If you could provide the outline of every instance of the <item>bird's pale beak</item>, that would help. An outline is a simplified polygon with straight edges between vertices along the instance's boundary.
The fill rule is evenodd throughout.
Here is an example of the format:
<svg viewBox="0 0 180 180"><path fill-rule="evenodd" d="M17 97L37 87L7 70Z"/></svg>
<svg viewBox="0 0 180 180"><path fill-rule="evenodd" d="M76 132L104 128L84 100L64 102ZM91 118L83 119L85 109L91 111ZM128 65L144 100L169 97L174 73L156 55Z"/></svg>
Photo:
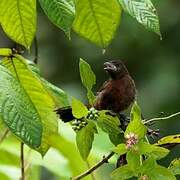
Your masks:
<svg viewBox="0 0 180 180"><path fill-rule="evenodd" d="M104 65L104 70L108 72L112 71L110 72L115 71L117 70L117 67L113 64L110 62L105 62Z"/></svg>

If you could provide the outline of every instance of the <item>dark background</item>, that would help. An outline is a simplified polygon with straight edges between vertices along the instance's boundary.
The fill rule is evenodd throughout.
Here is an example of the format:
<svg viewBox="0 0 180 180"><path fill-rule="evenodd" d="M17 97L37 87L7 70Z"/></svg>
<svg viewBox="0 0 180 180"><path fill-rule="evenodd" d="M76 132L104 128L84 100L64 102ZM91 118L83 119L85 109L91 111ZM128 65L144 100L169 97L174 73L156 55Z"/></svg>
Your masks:
<svg viewBox="0 0 180 180"><path fill-rule="evenodd" d="M63 89L70 95L80 99L85 102L87 102L85 96L86 92L80 81L78 65L80 57L87 61L91 66L97 77L97 84L94 90L96 91L107 78L107 76L103 70L102 66L104 62L108 60L119 59L123 60L135 81L138 91L138 102L141 107L144 117L147 118L158 117L162 111L164 115L168 115L180 111L180 0L164 0L162 1L153 1L156 7L160 18L160 25L163 39L161 40L156 34L149 32L128 15L123 12L121 23L114 39L104 54L102 49L81 38L73 32L71 35L71 40L68 39L61 30L55 27L47 18L39 7L38 26L38 31L37 36L39 47L39 64L43 76L51 82ZM180 124L179 126L180 116L169 120L161 121L154 126L160 128L160 136L175 134L180 133ZM172 159L180 156L180 148L176 147L165 160L160 161L167 166ZM12 46L12 42L1 31L1 36L0 47ZM33 59L33 46L29 58ZM95 145L102 147L97 142ZM108 171L106 170L102 168L102 171Z"/></svg>

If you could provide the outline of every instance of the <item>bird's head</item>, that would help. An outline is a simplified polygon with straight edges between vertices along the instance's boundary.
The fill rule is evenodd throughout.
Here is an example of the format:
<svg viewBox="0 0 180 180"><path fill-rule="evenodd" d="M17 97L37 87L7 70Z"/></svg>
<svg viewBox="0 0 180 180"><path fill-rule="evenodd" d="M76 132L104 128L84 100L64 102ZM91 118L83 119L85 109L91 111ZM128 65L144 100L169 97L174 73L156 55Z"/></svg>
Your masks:
<svg viewBox="0 0 180 180"><path fill-rule="evenodd" d="M112 60L114 61L109 61L104 63L104 70L109 74L112 79L117 79L121 78L125 75L128 74L128 71L123 62L119 60Z"/></svg>

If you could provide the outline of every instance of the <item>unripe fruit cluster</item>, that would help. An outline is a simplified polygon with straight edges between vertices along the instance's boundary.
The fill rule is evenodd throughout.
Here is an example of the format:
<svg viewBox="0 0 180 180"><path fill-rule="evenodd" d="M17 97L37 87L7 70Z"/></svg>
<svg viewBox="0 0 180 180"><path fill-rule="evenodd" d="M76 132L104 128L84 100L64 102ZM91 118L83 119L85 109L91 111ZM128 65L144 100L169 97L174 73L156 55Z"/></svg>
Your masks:
<svg viewBox="0 0 180 180"><path fill-rule="evenodd" d="M90 108L88 113L87 118L93 120L97 120L98 116L99 116L98 111L99 110L97 110L93 107L91 108Z"/></svg>
<svg viewBox="0 0 180 180"><path fill-rule="evenodd" d="M75 132L79 131L79 130L87 125L87 122L83 119L75 119L72 123L72 128Z"/></svg>

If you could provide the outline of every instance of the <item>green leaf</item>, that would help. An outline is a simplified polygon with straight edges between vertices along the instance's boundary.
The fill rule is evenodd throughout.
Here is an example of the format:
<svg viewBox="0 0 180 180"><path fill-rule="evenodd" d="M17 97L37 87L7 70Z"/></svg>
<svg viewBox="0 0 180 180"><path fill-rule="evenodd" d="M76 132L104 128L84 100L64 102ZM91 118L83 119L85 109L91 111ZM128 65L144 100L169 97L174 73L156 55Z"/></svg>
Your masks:
<svg viewBox="0 0 180 180"><path fill-rule="evenodd" d="M127 151L126 145L123 143L118 145L112 150L116 153L118 153L118 155L122 155L126 153Z"/></svg>
<svg viewBox="0 0 180 180"><path fill-rule="evenodd" d="M94 84L95 86L96 82L96 77L89 64L82 59L80 58L79 64L79 68L81 80L83 84L86 88L91 90Z"/></svg>
<svg viewBox="0 0 180 180"><path fill-rule="evenodd" d="M141 167L139 171L144 175L146 175L150 172L152 172L155 168L156 164L157 164L154 158L152 157L150 157L144 161L143 162Z"/></svg>
<svg viewBox="0 0 180 180"><path fill-rule="evenodd" d="M154 180L176 180L176 178L169 169L166 168L162 166L158 165L156 165L156 167L152 170L154 171L150 172L149 177Z"/></svg>
<svg viewBox="0 0 180 180"><path fill-rule="evenodd" d="M180 159L176 159L174 160L173 160L168 168L173 174L174 175L180 175Z"/></svg>
<svg viewBox="0 0 180 180"><path fill-rule="evenodd" d="M41 77L40 79L44 86L47 90L49 94L53 99L55 103L57 108L69 106L69 103L68 96L63 90L52 84L43 78Z"/></svg>
<svg viewBox="0 0 180 180"><path fill-rule="evenodd" d="M57 108L69 106L69 104L68 95L61 89L49 82L42 77L41 77L39 68L38 68L36 64L32 63L32 61L28 61L27 59L28 64L30 68L34 73L41 81L44 86L53 99L55 103Z"/></svg>
<svg viewBox="0 0 180 180"><path fill-rule="evenodd" d="M101 111L100 110L99 115L97 123L100 128L105 132L109 134L114 134L118 135L121 131L120 127L118 126L120 126L120 122L118 117L117 116L113 117L113 116L107 114L107 111L103 111L105 110Z"/></svg>
<svg viewBox="0 0 180 180"><path fill-rule="evenodd" d="M112 143L116 146L119 144L124 142L125 141L124 137L124 133L115 134L113 133L114 134L109 134L109 138Z"/></svg>
<svg viewBox="0 0 180 180"><path fill-rule="evenodd" d="M10 179L5 173L1 172L0 173L0 179L6 180L10 180Z"/></svg>
<svg viewBox="0 0 180 180"><path fill-rule="evenodd" d="M154 158L151 157L144 161L142 165L140 170L139 171L142 175L146 175L149 179L156 180L176 180L175 176L172 174L170 170L164 167L157 164Z"/></svg>
<svg viewBox="0 0 180 180"><path fill-rule="evenodd" d="M175 134L177 135L172 135L161 138L156 144L157 145L173 144L180 144L180 134Z"/></svg>
<svg viewBox="0 0 180 180"><path fill-rule="evenodd" d="M156 10L151 1L152 0L119 0L119 2L123 9L125 11L138 21L141 24L146 28L149 30L154 32L161 36L159 24L159 21L158 16Z"/></svg>
<svg viewBox="0 0 180 180"><path fill-rule="evenodd" d="M131 120L125 132L125 136L130 133L133 133L138 136L139 139L144 138L144 137L146 134L147 130L146 126L142 123L141 118L141 112L139 107L136 102L135 102L132 107L131 112Z"/></svg>
<svg viewBox="0 0 180 180"><path fill-rule="evenodd" d="M41 83L41 82L34 74L30 69L26 63L22 56L16 55L12 58L4 58L1 64L5 67L2 72L6 70L11 77L10 81L5 88L5 83L8 83L7 79L4 83L1 83L5 89L6 95L2 96L7 101L0 101L0 102L4 102L1 110L2 114L2 118L8 126L12 132L27 144L39 151L43 155L46 153L50 146L47 137L53 134L53 133L57 133L57 117L54 111L55 105L51 97ZM11 76L10 72L13 74Z"/></svg>
<svg viewBox="0 0 180 180"><path fill-rule="evenodd" d="M128 165L131 169L133 172L134 170L134 174L139 175L137 173L139 172L137 171L140 167L141 157L138 153L132 151L128 151L126 157Z"/></svg>
<svg viewBox="0 0 180 180"><path fill-rule="evenodd" d="M131 121L136 120L142 121L141 120L141 110L136 101L135 101L131 109L130 115L131 117Z"/></svg>
<svg viewBox="0 0 180 180"><path fill-rule="evenodd" d="M13 54L11 49L9 48L0 48L0 56L9 56Z"/></svg>
<svg viewBox="0 0 180 180"><path fill-rule="evenodd" d="M92 91L88 89L87 90L87 97L89 101L90 105L93 105L95 101L96 97Z"/></svg>
<svg viewBox="0 0 180 180"><path fill-rule="evenodd" d="M97 131L95 124L93 122L89 122L87 125L77 132L76 136L76 140L77 146L82 158L84 159L82 160L86 160L89 154L92 147L92 145L94 138L94 133L98 132Z"/></svg>
<svg viewBox="0 0 180 180"><path fill-rule="evenodd" d="M1 25L6 34L13 40L18 43L24 46L28 49L29 49L34 38L36 30L36 0L30 0L32 1L26 0L1 0L0 7L1 8L0 19Z"/></svg>
<svg viewBox="0 0 180 180"><path fill-rule="evenodd" d="M51 146L59 151L59 153L63 155L68 161L68 163L73 174L73 176L76 176L88 169L86 162L82 160L82 159L74 143L73 143L69 141L60 135L58 133L57 135L53 135L48 138L49 141Z"/></svg>
<svg viewBox="0 0 180 180"><path fill-rule="evenodd" d="M1 62L0 69L0 102L0 114L1 118L11 131L20 138L27 144L33 147L34 148L40 146L42 133L42 127L40 119L37 112L34 107L26 93L15 77L13 76L9 70L2 66ZM11 63L12 62L8 59L9 63Z"/></svg>
<svg viewBox="0 0 180 180"><path fill-rule="evenodd" d="M86 106L80 101L74 98L72 98L72 105L71 103L72 107L72 112L74 117L78 119L81 119L82 117L86 117L88 113L88 110Z"/></svg>
<svg viewBox="0 0 180 180"><path fill-rule="evenodd" d="M19 167L19 157L5 150L1 149L0 150L0 164L3 165L7 165Z"/></svg>
<svg viewBox="0 0 180 180"><path fill-rule="evenodd" d="M124 165L124 166L118 168L114 170L111 174L112 179L119 180L129 179L130 178L134 176L134 174L130 167L128 165Z"/></svg>
<svg viewBox="0 0 180 180"><path fill-rule="evenodd" d="M154 145L149 144L145 142L142 142L138 144L138 146L140 154L147 155L154 157L156 159L160 159L166 156L167 156L167 155L169 152L169 150L162 147L161 147Z"/></svg>
<svg viewBox="0 0 180 180"><path fill-rule="evenodd" d="M121 9L117 1L116 0L112 0L107 2L106 0L75 0L76 13L75 20L73 24L73 28L75 32L76 32L83 37L103 48L104 48L109 45L109 44L113 38L118 27L120 22L121 13Z"/></svg>
<svg viewBox="0 0 180 180"><path fill-rule="evenodd" d="M40 4L46 15L47 15L51 22L64 31L67 36L70 37L70 32L71 28L75 15L75 9L73 0L39 0Z"/></svg>
<svg viewBox="0 0 180 180"><path fill-rule="evenodd" d="M89 64L82 59L80 57L79 66L80 75L82 83L87 90L87 96L89 100L89 101L92 105L95 99L95 97L92 91L91 91L93 86L96 84L96 77Z"/></svg>

